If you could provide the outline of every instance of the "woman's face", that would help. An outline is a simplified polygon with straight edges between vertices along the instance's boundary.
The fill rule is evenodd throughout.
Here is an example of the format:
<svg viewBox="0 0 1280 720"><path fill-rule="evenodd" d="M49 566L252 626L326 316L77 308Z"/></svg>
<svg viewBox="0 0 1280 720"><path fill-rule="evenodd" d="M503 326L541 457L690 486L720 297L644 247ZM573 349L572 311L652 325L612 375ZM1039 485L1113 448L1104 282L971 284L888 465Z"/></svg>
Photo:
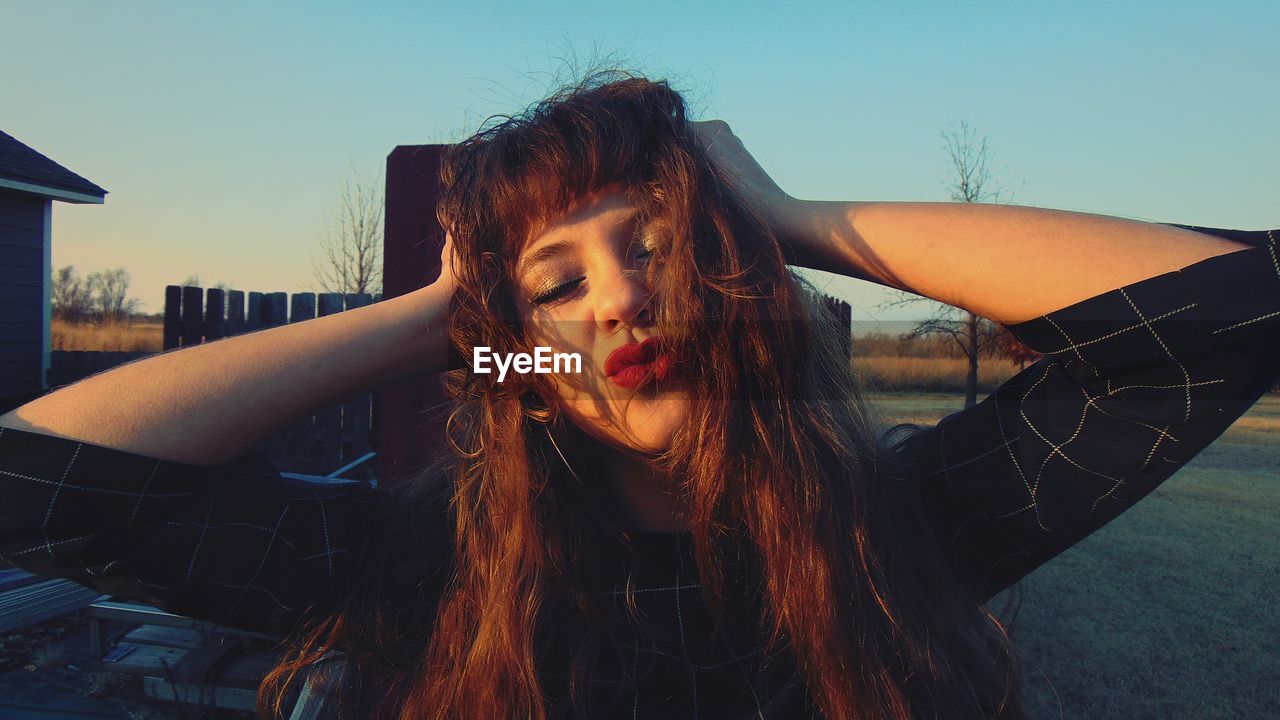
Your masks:
<svg viewBox="0 0 1280 720"><path fill-rule="evenodd" d="M664 451L670 446L672 435L689 414L690 393L674 359L649 353L655 343L639 344L654 337L652 294L644 279L653 229L640 226L638 209L621 190L607 190L585 198L525 244L517 260L515 274L517 301L530 345L550 348L555 353L578 353L581 358L581 373L564 372L548 374L556 390L558 405L567 418L587 434L615 447L645 454Z"/></svg>

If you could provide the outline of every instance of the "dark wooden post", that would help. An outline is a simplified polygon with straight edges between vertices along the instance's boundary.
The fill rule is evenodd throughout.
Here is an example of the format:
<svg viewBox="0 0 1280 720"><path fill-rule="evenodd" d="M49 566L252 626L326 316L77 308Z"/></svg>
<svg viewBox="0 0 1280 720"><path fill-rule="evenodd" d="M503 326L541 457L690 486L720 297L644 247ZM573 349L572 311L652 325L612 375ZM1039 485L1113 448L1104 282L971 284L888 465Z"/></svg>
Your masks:
<svg viewBox="0 0 1280 720"><path fill-rule="evenodd" d="M852 318L851 307L848 302L826 295L826 302L828 309L838 324L840 335L840 340L846 359L851 359L852 355Z"/></svg>
<svg viewBox="0 0 1280 720"><path fill-rule="evenodd" d="M342 293L320 293L318 296L318 315L322 317L343 311L344 309Z"/></svg>
<svg viewBox="0 0 1280 720"><path fill-rule="evenodd" d="M181 345L187 346L201 343L203 334L203 292L200 287L183 287Z"/></svg>
<svg viewBox="0 0 1280 720"><path fill-rule="evenodd" d="M343 434L342 423L343 404L336 404L319 410L315 416L315 425L316 429L314 458L316 462L327 465L325 472L336 470L344 459L342 443ZM343 312L342 293L320 293L318 297L318 316L323 317Z"/></svg>
<svg viewBox="0 0 1280 720"><path fill-rule="evenodd" d="M248 300L245 330L250 332L262 328L263 309L263 293L259 292L249 291Z"/></svg>
<svg viewBox="0 0 1280 720"><path fill-rule="evenodd" d="M298 322L316 318L316 297L314 293L296 293L292 295L292 304L290 316L290 322Z"/></svg>
<svg viewBox="0 0 1280 720"><path fill-rule="evenodd" d="M420 288L439 275L439 253L445 240L434 211L440 192L439 167L446 145L397 146L387 158L383 290L384 298L390 299ZM435 457L444 452L444 416L441 412L429 413L430 408L446 408L446 398L439 378L428 376L409 380L378 390L374 402L374 434L377 454L377 476L380 483L391 484L424 467Z"/></svg>
<svg viewBox="0 0 1280 720"><path fill-rule="evenodd" d="M288 294L284 292L274 292L264 295L264 305L267 309L263 324L267 327L273 327L286 324L288 323Z"/></svg>
<svg viewBox="0 0 1280 720"><path fill-rule="evenodd" d="M245 299L243 291L231 290L227 296L227 336L239 335L245 331Z"/></svg>
<svg viewBox="0 0 1280 720"><path fill-rule="evenodd" d="M342 405L342 424L343 428L341 453L342 461L348 462L364 455L371 446L372 416L372 394L366 394L350 399ZM348 293L345 298L347 312L373 303L373 296L368 293Z"/></svg>
<svg viewBox="0 0 1280 720"><path fill-rule="evenodd" d="M165 299L163 333L163 349L168 350L178 348L180 344L182 317L181 313L182 287L170 285L165 287Z"/></svg>
<svg viewBox="0 0 1280 720"><path fill-rule="evenodd" d="M206 340L216 340L225 336L227 326L224 311L224 290L210 287L207 291L205 318L205 328L204 332Z"/></svg>

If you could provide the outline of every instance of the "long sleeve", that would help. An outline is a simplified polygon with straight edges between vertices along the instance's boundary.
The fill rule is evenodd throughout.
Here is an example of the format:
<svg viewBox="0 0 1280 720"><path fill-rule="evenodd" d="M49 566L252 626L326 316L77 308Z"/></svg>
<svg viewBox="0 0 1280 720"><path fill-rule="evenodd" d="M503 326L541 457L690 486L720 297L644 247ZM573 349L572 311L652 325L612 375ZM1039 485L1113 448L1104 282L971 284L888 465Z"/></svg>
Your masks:
<svg viewBox="0 0 1280 720"><path fill-rule="evenodd" d="M937 542L964 583L984 601L1130 508L1217 438L1280 379L1280 231L1253 232L1181 226L1253 245L1247 249L1209 258L1185 268L1118 288L1023 323L1006 326L1016 337L1045 356L1003 384L986 399L909 438L902 447Z"/></svg>
<svg viewBox="0 0 1280 720"><path fill-rule="evenodd" d="M103 592L140 601L168 611L236 627L283 635L309 605L340 591L351 582L377 518L378 491L360 482L324 484L287 479L258 453L218 467L185 465L32 432L0 427L0 558L31 573L64 577ZM34 397L10 398L0 412Z"/></svg>

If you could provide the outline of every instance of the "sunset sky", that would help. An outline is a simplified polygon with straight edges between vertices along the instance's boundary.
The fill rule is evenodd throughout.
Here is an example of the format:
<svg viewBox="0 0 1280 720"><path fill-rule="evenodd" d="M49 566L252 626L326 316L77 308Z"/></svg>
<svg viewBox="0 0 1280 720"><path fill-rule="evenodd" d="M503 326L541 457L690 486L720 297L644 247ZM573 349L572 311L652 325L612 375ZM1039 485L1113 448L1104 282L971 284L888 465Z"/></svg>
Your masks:
<svg viewBox="0 0 1280 720"><path fill-rule="evenodd" d="M26 2L7 7L0 39L0 129L110 191L104 206L54 205L53 262L82 272L124 266L146 313L162 310L163 287L192 275L246 290L313 291L310 269L319 239L334 221L340 184L351 171L374 179L395 145L454 141L474 131L490 114L514 112L543 95L569 59L606 56L684 90L697 119L724 118L785 190L801 198L841 200L946 200L947 164L941 132L964 119L989 137L1000 182L1014 192L1014 203L1218 227L1280 228L1280 52L1276 44L1280 2L1106 3L792 3L694 2L596 3L167 3ZM855 320L904 319L926 315L927 305L887 313L875 307L887 294L867 282L821 277L819 283L855 304Z"/></svg>

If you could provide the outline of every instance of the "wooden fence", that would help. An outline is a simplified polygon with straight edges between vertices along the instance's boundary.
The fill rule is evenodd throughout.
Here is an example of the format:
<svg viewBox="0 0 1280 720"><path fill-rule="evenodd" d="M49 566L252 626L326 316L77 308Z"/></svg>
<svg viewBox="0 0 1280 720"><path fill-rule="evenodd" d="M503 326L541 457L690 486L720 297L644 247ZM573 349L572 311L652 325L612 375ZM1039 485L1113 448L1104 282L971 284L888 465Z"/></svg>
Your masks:
<svg viewBox="0 0 1280 720"><path fill-rule="evenodd" d="M96 351L68 351L56 350L51 352L50 366L46 374L46 385L51 386L59 386L69 384L116 366L156 354L152 352Z"/></svg>
<svg viewBox="0 0 1280 720"><path fill-rule="evenodd" d="M248 292L211 288L167 286L165 293L164 326L164 349L168 350L257 330L320 317L368 305L382 299L382 294L295 293L291 296L284 292Z"/></svg>
<svg viewBox="0 0 1280 720"><path fill-rule="evenodd" d="M826 308L834 318L837 326L842 329L839 337L846 359L852 359L852 306L847 302L831 296L823 295L822 299Z"/></svg>
<svg viewBox="0 0 1280 720"><path fill-rule="evenodd" d="M214 288L167 286L165 294L164 327L164 346L166 350L329 315L369 305L382 299L382 295L326 293L247 292ZM275 435L258 448L282 470L306 474L325 475L373 451L373 395L363 395L322 410ZM344 477L371 478L372 464L366 463Z"/></svg>

